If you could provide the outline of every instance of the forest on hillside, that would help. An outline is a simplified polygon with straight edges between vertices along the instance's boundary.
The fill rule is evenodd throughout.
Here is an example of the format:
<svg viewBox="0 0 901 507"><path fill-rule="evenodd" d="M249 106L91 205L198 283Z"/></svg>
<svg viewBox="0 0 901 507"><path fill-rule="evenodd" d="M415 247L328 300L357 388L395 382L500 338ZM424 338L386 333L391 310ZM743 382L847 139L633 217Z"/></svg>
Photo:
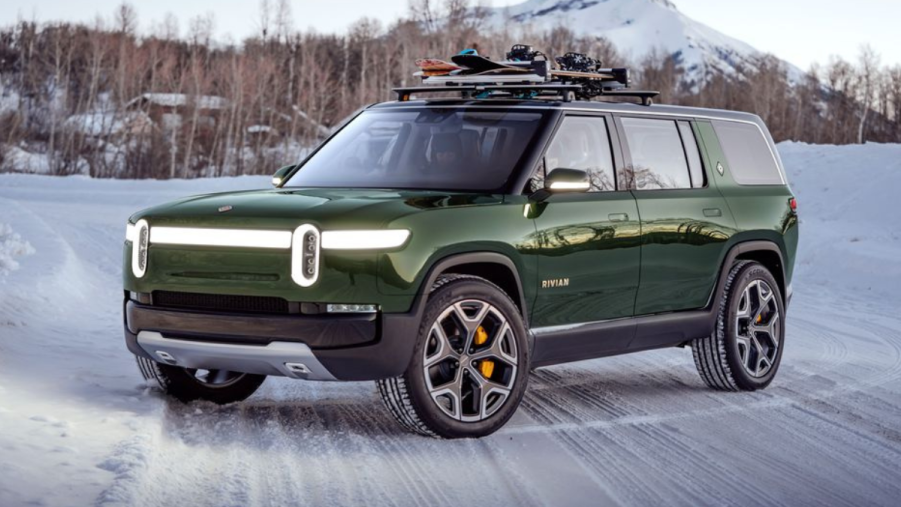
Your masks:
<svg viewBox="0 0 901 507"><path fill-rule="evenodd" d="M145 31L138 31L138 11L125 2L109 17L88 24L20 22L0 29L0 171L124 178L177 178L272 173L276 167L298 160L354 111L369 103L394 99L391 87L414 84L415 60L421 57L446 58L467 47L477 46L482 53L500 59L514 43L527 42L552 57L571 51L586 53L613 67L631 67L635 88L661 90L660 103L740 110L759 114L777 139L822 143L901 142L901 67L880 66L878 54L864 45L856 62L834 58L792 82L783 63L774 56L765 56L752 68L741 68L736 76L710 72L700 81L687 79L677 57L658 50L637 61L628 61L614 42L600 37L579 37L563 26L537 32L526 26L489 27L484 11L467 0L411 0L409 15L387 26L373 19L359 19L342 35L296 31L288 1L262 0L257 21L258 33L237 43L213 40L213 15L191 19L183 30L173 14Z"/></svg>

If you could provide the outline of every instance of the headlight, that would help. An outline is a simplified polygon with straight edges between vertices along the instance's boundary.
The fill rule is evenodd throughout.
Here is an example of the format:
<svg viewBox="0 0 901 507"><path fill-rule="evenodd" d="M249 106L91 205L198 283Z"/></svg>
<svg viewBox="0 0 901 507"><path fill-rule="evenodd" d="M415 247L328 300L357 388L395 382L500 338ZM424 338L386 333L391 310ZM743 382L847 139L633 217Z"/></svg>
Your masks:
<svg viewBox="0 0 901 507"><path fill-rule="evenodd" d="M140 278L146 273L148 258L149 235L150 231L148 222L145 220L140 220L133 226L132 239L132 270L135 277ZM128 238L129 234L128 228L125 236Z"/></svg>
<svg viewBox="0 0 901 507"><path fill-rule="evenodd" d="M398 229L394 230L362 230L328 231L322 232L322 248L333 250L367 250L396 248L405 244L410 235L410 231L405 229Z"/></svg>
<svg viewBox="0 0 901 507"><path fill-rule="evenodd" d="M309 287L317 281L319 274L319 261L320 233L314 225L305 224L300 226L294 231L292 241L292 265L291 272L293 281L303 287Z"/></svg>

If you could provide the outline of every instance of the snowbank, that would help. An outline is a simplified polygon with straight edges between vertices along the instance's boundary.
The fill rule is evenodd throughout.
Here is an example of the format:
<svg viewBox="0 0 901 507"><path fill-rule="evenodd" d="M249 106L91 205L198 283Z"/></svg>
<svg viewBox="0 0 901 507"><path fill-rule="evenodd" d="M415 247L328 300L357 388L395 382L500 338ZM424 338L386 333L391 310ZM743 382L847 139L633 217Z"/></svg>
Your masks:
<svg viewBox="0 0 901 507"><path fill-rule="evenodd" d="M34 248L26 241L21 238L19 234L14 232L10 226L0 222L0 277L8 273L19 268L19 263L13 258L35 253Z"/></svg>
<svg viewBox="0 0 901 507"><path fill-rule="evenodd" d="M25 150L17 146L9 146L4 151L2 165L0 165L0 172L20 172L25 173L47 175L51 174L51 165L48 155L43 153L33 153Z"/></svg>
<svg viewBox="0 0 901 507"><path fill-rule="evenodd" d="M798 200L801 234L796 274L803 284L813 284L824 289L841 289L852 295L898 298L901 294L901 183L901 144L876 144L836 146L809 145L804 143L781 143L778 147L788 174L789 181Z"/></svg>

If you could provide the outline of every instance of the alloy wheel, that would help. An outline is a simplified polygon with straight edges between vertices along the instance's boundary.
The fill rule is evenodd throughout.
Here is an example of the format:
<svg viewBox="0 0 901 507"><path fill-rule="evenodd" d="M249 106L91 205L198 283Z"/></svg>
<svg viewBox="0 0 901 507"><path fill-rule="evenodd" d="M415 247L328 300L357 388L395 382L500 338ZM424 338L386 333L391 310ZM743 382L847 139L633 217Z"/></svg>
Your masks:
<svg viewBox="0 0 901 507"><path fill-rule="evenodd" d="M444 414L456 420L467 422L477 422L489 418L501 408L509 397L516 381L518 353L514 331L500 310L485 301L470 299L452 304L442 312L432 325L423 353L423 367L426 386L433 401Z"/></svg>
<svg viewBox="0 0 901 507"><path fill-rule="evenodd" d="M735 337L738 345L740 361L745 371L754 378L764 377L773 368L778 352L781 321L775 293L766 281L757 279L750 282L743 290L736 313Z"/></svg>

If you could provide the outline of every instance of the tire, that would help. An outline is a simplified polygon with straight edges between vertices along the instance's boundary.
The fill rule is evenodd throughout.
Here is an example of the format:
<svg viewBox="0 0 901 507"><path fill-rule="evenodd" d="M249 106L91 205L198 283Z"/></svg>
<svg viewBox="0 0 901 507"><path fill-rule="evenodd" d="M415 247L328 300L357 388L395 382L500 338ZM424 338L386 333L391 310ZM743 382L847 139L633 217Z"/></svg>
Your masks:
<svg viewBox="0 0 901 507"><path fill-rule="evenodd" d="M184 403L199 400L203 400L222 405L242 401L252 395L266 379L266 375L259 375L218 370L194 370L163 364L141 357L137 357L137 364L145 380L154 381L163 392ZM208 382L200 378L204 373L208 376L212 376L216 379ZM218 378L217 373L223 376Z"/></svg>
<svg viewBox="0 0 901 507"><path fill-rule="evenodd" d="M694 361L701 377L708 386L714 389L728 391L752 391L767 387L776 375L784 349L785 311L783 300L778 284L769 270L761 264L753 261L738 261L728 273L718 312L715 330L712 335L693 340L692 345Z"/></svg>
<svg viewBox="0 0 901 507"><path fill-rule="evenodd" d="M386 407L402 427L418 434L442 438L465 438L486 436L496 431L506 423L517 409L527 386L530 361L526 331L519 309L504 291L485 279L467 275L442 275L433 285L421 322L411 362L403 376L377 381L378 391Z"/></svg>

